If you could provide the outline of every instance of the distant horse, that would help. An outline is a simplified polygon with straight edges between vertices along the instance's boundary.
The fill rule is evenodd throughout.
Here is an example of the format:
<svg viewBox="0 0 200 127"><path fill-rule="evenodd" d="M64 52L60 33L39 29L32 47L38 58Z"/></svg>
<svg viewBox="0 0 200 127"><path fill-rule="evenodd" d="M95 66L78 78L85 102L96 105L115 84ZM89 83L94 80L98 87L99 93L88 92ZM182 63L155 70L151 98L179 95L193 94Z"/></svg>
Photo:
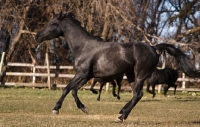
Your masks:
<svg viewBox="0 0 200 127"><path fill-rule="evenodd" d="M115 79L115 80L114 82L114 80L113 80L110 82L113 86L112 92L114 97L117 97L118 101L120 98L119 93L121 89L121 83L123 79L124 74L123 76L123 74L121 75ZM100 78L94 78L93 82L90 89L93 93L97 94L98 92L95 90L94 89L95 84L98 82L100 83L100 87L99 94L97 100L101 101L100 100L100 97L103 86L106 84L106 81L102 81L104 80ZM118 87L118 91L116 95L115 91L116 87L116 84L117 83ZM107 82L109 82L108 80ZM117 82L115 83L115 82L116 81Z"/></svg>
<svg viewBox="0 0 200 127"><path fill-rule="evenodd" d="M58 114L64 100L67 94L72 90L72 94L78 107L85 113L89 112L88 111L84 104L80 101L78 95L77 96L78 91L86 82L92 78L101 78L106 81L106 79L110 81L125 73L128 81L132 89L133 93L132 99L120 110L119 114L120 114L116 121L119 122L123 122L128 116L131 111L142 97L143 95L142 88L143 90L143 84L146 79L155 69L158 63L160 55L156 52L163 52L165 49L170 55L174 56L176 60L179 67L186 75L200 77L200 72L195 69L194 62L188 57L179 49L169 44L159 44L155 46L150 46L149 44L142 42L137 42L117 43L113 42L107 43L103 42L97 37L93 36L87 32L84 28L82 28L79 22L73 18L71 14L67 15L62 13L54 14L53 18L49 22L41 31L37 32L35 37L36 41L40 42L63 36L68 44L73 56L74 62L74 69L76 73L75 76L67 86L63 89L63 93L53 109L53 114Z"/></svg>
<svg viewBox="0 0 200 127"><path fill-rule="evenodd" d="M177 85L175 84L178 78L178 72L175 70L170 68L166 68L164 69L155 69L153 73L146 79L147 83L147 92L151 93L151 95L152 93L154 98L155 96L155 85L158 84L166 84L168 85L164 87L164 93L165 97L168 90L170 87L174 87L174 95L175 97ZM149 87L152 86L152 91L149 90Z"/></svg>

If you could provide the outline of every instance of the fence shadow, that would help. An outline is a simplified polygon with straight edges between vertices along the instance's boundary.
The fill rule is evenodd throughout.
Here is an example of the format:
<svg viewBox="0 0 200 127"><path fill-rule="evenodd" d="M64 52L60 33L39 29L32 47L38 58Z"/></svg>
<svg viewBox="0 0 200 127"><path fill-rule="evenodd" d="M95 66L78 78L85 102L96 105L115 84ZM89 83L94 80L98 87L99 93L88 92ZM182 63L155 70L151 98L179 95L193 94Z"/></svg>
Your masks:
<svg viewBox="0 0 200 127"><path fill-rule="evenodd" d="M200 120L195 121L191 122L193 124L200 125Z"/></svg>

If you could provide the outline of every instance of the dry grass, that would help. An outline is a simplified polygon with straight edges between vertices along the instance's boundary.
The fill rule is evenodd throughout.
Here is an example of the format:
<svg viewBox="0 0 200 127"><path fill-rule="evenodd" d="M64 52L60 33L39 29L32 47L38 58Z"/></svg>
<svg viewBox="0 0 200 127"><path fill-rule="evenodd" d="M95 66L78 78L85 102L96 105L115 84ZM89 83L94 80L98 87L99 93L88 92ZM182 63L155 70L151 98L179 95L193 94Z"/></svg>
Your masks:
<svg viewBox="0 0 200 127"><path fill-rule="evenodd" d="M121 93L121 99L120 101L113 97L111 93L103 92L100 102L96 100L97 95L93 95L90 91L79 90L79 96L82 102L87 106L89 110L89 114L85 114L77 108L73 98L70 93L67 97L64 102L59 115L51 115L51 110L55 104L55 103L61 94L61 90L55 90L55 91L44 89L15 88L0 88L0 126L5 127L26 127L24 126L33 127L89 127L87 126L94 127L114 126L117 127L144 127L142 126L149 127L154 126L167 127L171 126L186 127L194 127L200 126L200 96L197 92L196 96L192 96L192 94L186 93L178 93L178 98L169 97L165 97L162 95L156 95L156 98L152 99L150 94L145 93L142 99L132 111L129 116L127 120L123 123L115 123L113 122L117 116L118 112L124 105L132 96L132 93L126 92Z"/></svg>

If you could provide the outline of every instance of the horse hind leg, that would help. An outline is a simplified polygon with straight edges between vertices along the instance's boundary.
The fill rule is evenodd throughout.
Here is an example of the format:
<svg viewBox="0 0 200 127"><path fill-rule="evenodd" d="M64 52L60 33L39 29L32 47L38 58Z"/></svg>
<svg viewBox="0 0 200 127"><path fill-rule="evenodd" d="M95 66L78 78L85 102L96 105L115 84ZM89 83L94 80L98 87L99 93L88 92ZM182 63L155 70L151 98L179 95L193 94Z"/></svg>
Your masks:
<svg viewBox="0 0 200 127"><path fill-rule="evenodd" d="M154 98L156 94L155 91L155 84L151 85L150 83L147 82L147 87L146 91L151 94L153 94L152 98L153 96ZM152 86L152 91L148 88L150 88L150 86Z"/></svg>
<svg viewBox="0 0 200 127"><path fill-rule="evenodd" d="M99 94L97 100L100 101L100 98L103 86L105 85L105 82L100 82L100 87Z"/></svg>
<svg viewBox="0 0 200 127"><path fill-rule="evenodd" d="M121 109L119 113L121 115L117 118L116 122L122 122L127 118L131 111L142 97L143 96L143 92L142 92L144 81L147 77L149 75L145 74L142 78L134 78L134 73L128 73L130 74L126 74L128 80L131 86L133 92L133 96L131 100Z"/></svg>
<svg viewBox="0 0 200 127"><path fill-rule="evenodd" d="M94 89L95 84L97 83L97 79L95 78L94 77L92 84L90 88L90 92L91 90L94 94L98 94L99 93L95 90Z"/></svg>
<svg viewBox="0 0 200 127"><path fill-rule="evenodd" d="M111 82L111 83L113 87L112 92L113 96L116 97L117 97L117 94L115 92L116 88L116 84L114 80Z"/></svg>
<svg viewBox="0 0 200 127"><path fill-rule="evenodd" d="M167 86L164 87L164 96L167 96L167 92L170 87L170 85L168 83Z"/></svg>
<svg viewBox="0 0 200 127"><path fill-rule="evenodd" d="M121 110L119 113L120 115L116 121L123 122L126 118L127 120L127 118L131 111L136 105L141 98L142 98L143 94L142 90L143 86L143 81L141 80L137 80L133 83L134 82L130 83L131 85L131 87L133 91L134 96L133 97Z"/></svg>
<svg viewBox="0 0 200 127"><path fill-rule="evenodd" d="M174 93L173 94L176 98L175 94L176 96L176 92L177 86L175 83L172 85L168 84L168 86L165 86L164 89L164 95L167 96L167 92L168 90L171 86L174 87Z"/></svg>
<svg viewBox="0 0 200 127"><path fill-rule="evenodd" d="M119 93L120 95L121 86L121 82L116 84L118 84L118 90L117 95L117 99L120 100L120 96Z"/></svg>
<svg viewBox="0 0 200 127"><path fill-rule="evenodd" d="M152 85L152 90L153 96L152 97L154 98L156 94L155 91L155 84Z"/></svg>
<svg viewBox="0 0 200 127"><path fill-rule="evenodd" d="M150 91L149 87L150 89L150 85L147 81L147 89L146 90L147 92L152 94L152 91Z"/></svg>
<svg viewBox="0 0 200 127"><path fill-rule="evenodd" d="M120 100L120 94L119 96L121 88L121 83L123 79L123 76L125 75L122 75L116 79L117 84L118 86L117 99Z"/></svg>
<svg viewBox="0 0 200 127"><path fill-rule="evenodd" d="M177 86L178 85L174 84L174 96L176 99L176 92Z"/></svg>

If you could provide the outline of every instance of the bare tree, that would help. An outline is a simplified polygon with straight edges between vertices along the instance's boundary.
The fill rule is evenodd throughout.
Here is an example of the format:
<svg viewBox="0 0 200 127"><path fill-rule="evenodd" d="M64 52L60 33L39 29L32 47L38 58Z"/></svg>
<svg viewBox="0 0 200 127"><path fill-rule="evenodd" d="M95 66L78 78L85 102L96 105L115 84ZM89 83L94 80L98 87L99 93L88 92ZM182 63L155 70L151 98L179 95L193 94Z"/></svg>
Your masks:
<svg viewBox="0 0 200 127"><path fill-rule="evenodd" d="M73 13L74 16L86 30L95 36L100 36L104 41L125 42L143 41L153 45L159 43L165 42L166 43L181 44L184 50L193 52L193 56L197 61L199 58L199 53L200 49L199 45L200 39L199 32L200 34L200 15L198 12L200 9L200 4L199 0L124 0L64 0L60 1L54 0L2 0L0 3L0 23L1 33L7 33L6 37L0 36L0 44L4 48L4 52L6 48L6 61L25 62L44 64L44 52L50 52L50 61L54 64L53 60L60 63L67 63L66 59L70 54L67 44L68 43L61 39L54 40L48 47L45 42L39 45L34 38L34 33L36 32L48 22L52 15L53 10L58 13L62 10L66 13ZM172 58L167 58L169 62ZM7 40L3 42L2 40Z"/></svg>

